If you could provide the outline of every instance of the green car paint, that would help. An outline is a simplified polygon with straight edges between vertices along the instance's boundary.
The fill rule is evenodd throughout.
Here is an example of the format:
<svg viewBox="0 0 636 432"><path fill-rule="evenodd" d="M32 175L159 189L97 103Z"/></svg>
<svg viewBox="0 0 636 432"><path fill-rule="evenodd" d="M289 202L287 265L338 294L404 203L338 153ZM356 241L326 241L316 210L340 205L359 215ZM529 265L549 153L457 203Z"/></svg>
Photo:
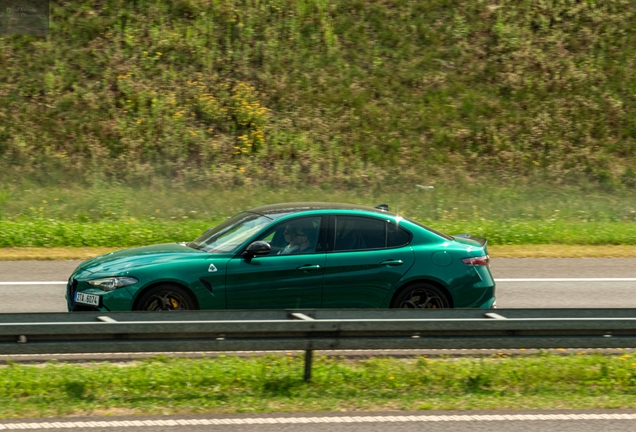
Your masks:
<svg viewBox="0 0 636 432"><path fill-rule="evenodd" d="M230 238L226 243L219 241L162 244L118 251L83 262L69 278L66 297L69 311L95 310L106 311L139 310L143 296L157 286L178 287L189 296L193 309L372 308L394 307L394 302L405 290L422 283L435 287L445 295L449 307L464 308L492 308L495 302L495 283L487 263L487 249L485 240L459 236L452 237L382 209L355 205L324 203L289 203L259 207L242 213L207 232L201 238ZM309 237L314 233L313 248L306 253L283 255L283 239L287 242L288 227L304 225L310 228L304 233L310 245ZM89 281L114 277L131 277L138 282L110 290L91 285ZM264 240L272 250L268 255L246 256L245 249L256 240ZM99 299L96 306L76 302L76 293L92 294ZM479 265L466 264L465 259L486 259ZM354 242L347 245L348 237Z"/></svg>

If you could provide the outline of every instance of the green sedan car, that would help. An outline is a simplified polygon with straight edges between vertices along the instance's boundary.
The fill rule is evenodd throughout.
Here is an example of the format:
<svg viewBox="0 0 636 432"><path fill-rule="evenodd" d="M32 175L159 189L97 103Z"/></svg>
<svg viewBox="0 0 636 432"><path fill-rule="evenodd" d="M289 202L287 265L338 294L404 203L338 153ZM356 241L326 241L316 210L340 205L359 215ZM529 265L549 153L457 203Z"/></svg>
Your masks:
<svg viewBox="0 0 636 432"><path fill-rule="evenodd" d="M83 262L73 273L68 282L66 297L69 311L97 311L233 309L365 308L495 308L495 284L489 268L489 260L485 239L474 238L467 234L449 236L417 222L390 212L385 204L374 208L355 205L326 203L288 203L259 207L243 212L208 230L195 240L187 243L170 243L118 251Z"/></svg>

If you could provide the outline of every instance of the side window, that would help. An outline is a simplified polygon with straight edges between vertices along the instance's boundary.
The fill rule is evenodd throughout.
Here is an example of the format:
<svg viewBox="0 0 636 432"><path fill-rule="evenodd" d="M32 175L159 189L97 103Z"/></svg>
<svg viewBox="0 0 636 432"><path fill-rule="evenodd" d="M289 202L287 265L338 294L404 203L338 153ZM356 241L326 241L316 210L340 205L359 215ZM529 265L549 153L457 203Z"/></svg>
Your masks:
<svg viewBox="0 0 636 432"><path fill-rule="evenodd" d="M279 224L272 230L264 234L259 240L268 242L271 247L271 251L269 255L284 255L314 253L317 249L322 217L318 216L316 217L308 217L293 219Z"/></svg>
<svg viewBox="0 0 636 432"><path fill-rule="evenodd" d="M386 236L385 228L386 222L382 220L373 218L349 216L337 216L335 224L335 234L334 251L340 251L384 248Z"/></svg>
<svg viewBox="0 0 636 432"><path fill-rule="evenodd" d="M407 231L392 223L387 223L387 248L403 246L409 243L410 239L410 235Z"/></svg>
<svg viewBox="0 0 636 432"><path fill-rule="evenodd" d="M271 245L274 239L276 233L275 229L274 231L272 231L267 235L263 238L259 239L262 241L265 241L269 243Z"/></svg>

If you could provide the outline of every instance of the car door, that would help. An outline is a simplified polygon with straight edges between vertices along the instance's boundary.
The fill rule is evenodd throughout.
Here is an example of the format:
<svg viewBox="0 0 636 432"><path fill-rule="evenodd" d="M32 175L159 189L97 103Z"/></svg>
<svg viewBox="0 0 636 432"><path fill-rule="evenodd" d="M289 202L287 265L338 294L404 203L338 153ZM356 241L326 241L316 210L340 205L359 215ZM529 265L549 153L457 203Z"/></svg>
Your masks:
<svg viewBox="0 0 636 432"><path fill-rule="evenodd" d="M321 306L322 287L325 267L324 239L327 227L323 225L321 216L290 219L281 223L256 240L268 241L272 249L269 255L257 256L250 259L240 256L231 259L227 266L226 291L228 309L272 309L295 308L317 308ZM309 250L297 250L289 254L283 254L286 249L285 231L295 224L304 227L311 246Z"/></svg>
<svg viewBox="0 0 636 432"><path fill-rule="evenodd" d="M410 268L414 262L414 253L409 245L411 234L386 219L358 216L333 215L328 237L331 250L327 251L322 304L323 308L374 308L379 307L390 290Z"/></svg>

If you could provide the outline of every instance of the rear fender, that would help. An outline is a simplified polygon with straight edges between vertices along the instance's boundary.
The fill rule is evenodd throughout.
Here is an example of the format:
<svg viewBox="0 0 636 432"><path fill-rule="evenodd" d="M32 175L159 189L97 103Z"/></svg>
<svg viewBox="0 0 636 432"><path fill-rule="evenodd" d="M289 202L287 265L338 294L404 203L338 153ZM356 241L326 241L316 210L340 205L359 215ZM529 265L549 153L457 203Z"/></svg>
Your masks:
<svg viewBox="0 0 636 432"><path fill-rule="evenodd" d="M430 283L441 288L448 293L448 299L451 304L454 304L453 298L448 286L443 280L427 275L410 274L410 271L401 279L398 282L387 294L380 307L383 308L389 308L393 299L397 293L406 287L415 283Z"/></svg>

